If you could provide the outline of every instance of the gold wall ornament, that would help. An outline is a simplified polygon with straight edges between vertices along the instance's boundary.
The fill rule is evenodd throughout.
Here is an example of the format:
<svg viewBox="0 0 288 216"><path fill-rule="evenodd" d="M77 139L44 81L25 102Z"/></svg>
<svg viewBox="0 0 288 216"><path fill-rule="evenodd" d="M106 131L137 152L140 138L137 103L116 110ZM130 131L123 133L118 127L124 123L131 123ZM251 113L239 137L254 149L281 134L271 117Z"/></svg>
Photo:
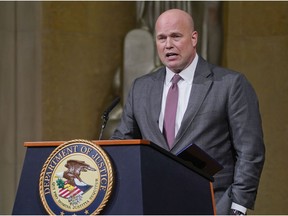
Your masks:
<svg viewBox="0 0 288 216"><path fill-rule="evenodd" d="M89 141L77 139L79 140L74 140L68 141L56 148L50 155L44 164L40 174L39 189L40 197L46 211L51 215L68 215L72 214L81 215L99 214L109 200L113 187L114 176L112 166L109 158L105 151L99 146Z"/></svg>

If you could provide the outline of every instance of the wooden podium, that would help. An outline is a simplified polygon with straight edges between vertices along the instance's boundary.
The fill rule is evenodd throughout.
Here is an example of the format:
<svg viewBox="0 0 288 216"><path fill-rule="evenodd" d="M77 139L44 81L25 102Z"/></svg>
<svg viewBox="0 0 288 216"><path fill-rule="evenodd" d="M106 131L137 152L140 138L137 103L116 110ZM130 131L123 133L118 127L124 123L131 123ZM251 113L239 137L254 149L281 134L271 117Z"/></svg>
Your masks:
<svg viewBox="0 0 288 216"><path fill-rule="evenodd" d="M111 160L115 176L115 184L111 196L101 214L113 215L124 214L142 215L147 214L170 214L211 215L216 214L213 189L211 182L213 178L208 176L196 168L189 166L172 154L164 150L156 145L144 140L102 140L93 142L101 147L107 153ZM64 142L59 141L55 142L28 142L23 144L27 149L24 163L12 214L39 215L47 214L39 196L39 179L42 167L46 160L54 149Z"/></svg>

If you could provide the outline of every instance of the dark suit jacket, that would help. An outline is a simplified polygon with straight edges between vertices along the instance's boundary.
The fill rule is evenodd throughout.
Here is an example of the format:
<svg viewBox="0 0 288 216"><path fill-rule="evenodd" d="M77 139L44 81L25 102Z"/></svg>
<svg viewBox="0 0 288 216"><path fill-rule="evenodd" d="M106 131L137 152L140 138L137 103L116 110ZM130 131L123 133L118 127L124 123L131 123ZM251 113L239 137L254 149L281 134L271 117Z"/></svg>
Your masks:
<svg viewBox="0 0 288 216"><path fill-rule="evenodd" d="M175 153L191 143L195 143L197 145L224 166L224 169L215 175L214 189L216 202L217 214L228 214L232 201L248 208L253 209L260 177L264 162L265 146L264 148L262 129L257 97L254 90L248 81L242 74L210 64L200 57L199 58L195 73L188 106L171 152ZM136 79L132 86L125 106L120 124L113 134L112 139L146 139L156 144L169 151L166 141L158 126L158 120L160 113L163 87L166 71L164 67L153 73L148 74Z"/></svg>

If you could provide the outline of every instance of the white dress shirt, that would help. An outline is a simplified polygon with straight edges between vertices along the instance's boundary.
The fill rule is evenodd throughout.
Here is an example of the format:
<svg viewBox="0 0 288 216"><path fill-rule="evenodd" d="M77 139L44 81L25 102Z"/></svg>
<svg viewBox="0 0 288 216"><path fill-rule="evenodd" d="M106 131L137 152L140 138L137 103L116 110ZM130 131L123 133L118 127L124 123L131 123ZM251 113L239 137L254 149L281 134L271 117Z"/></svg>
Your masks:
<svg viewBox="0 0 288 216"><path fill-rule="evenodd" d="M178 87L179 91L178 102L176 117L175 130L175 137L180 127L183 117L188 105L191 90L195 71L198 60L198 55L196 55L194 59L190 65L185 69L179 73L182 79L178 82ZM166 76L163 90L162 101L161 110L159 118L159 127L162 133L163 131L163 126L165 110L166 100L168 92L169 89L172 83L171 81L175 73L170 70L170 69L166 67Z"/></svg>

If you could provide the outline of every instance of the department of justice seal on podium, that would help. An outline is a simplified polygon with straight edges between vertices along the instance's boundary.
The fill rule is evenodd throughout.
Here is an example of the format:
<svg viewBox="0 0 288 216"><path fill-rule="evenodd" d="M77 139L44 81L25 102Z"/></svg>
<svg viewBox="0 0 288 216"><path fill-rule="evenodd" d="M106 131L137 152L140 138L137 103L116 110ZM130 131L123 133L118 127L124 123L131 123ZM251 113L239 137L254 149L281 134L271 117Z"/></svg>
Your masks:
<svg viewBox="0 0 288 216"><path fill-rule="evenodd" d="M111 194L114 180L113 171L110 160L106 153L100 146L96 145L89 141L85 140L72 140L67 142L66 142L55 149L48 158L43 166L40 176L39 188L41 200L47 212L52 215L82 215L99 214L100 212L105 206Z"/></svg>

